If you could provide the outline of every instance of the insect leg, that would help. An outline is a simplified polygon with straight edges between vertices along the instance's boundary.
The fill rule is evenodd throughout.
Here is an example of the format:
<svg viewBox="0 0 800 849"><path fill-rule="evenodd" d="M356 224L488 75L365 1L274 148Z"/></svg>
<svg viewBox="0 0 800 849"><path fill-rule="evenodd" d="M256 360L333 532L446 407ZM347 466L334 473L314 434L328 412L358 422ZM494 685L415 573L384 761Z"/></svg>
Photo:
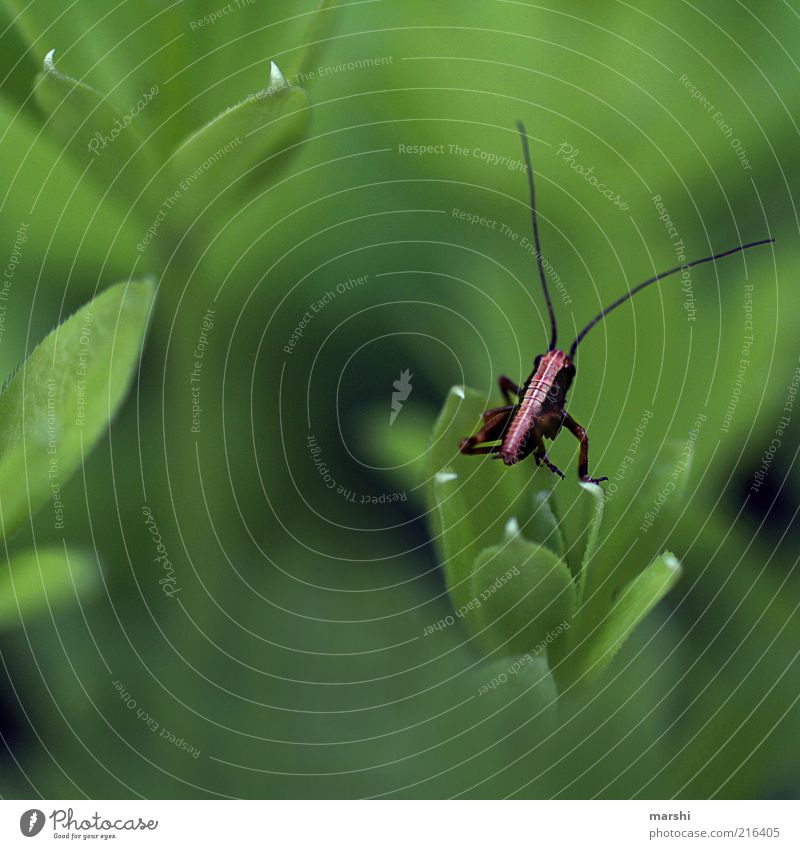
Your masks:
<svg viewBox="0 0 800 849"><path fill-rule="evenodd" d="M588 448L589 444L588 437L585 430L572 418L570 414L565 412L563 422L564 426L580 441L580 448L579 467L578 471L580 479L585 482L596 483L609 480L607 477L593 478L588 476Z"/></svg>
<svg viewBox="0 0 800 849"><path fill-rule="evenodd" d="M490 420L495 416L502 413L510 413L514 408L513 404L507 406L503 406L490 409L483 413L483 418L484 422L488 422Z"/></svg>
<svg viewBox="0 0 800 849"><path fill-rule="evenodd" d="M565 477L564 473L550 461L546 454L546 449L540 436L537 441L533 455L537 465L544 463L550 471L564 479Z"/></svg>
<svg viewBox="0 0 800 849"><path fill-rule="evenodd" d="M460 452L465 454L488 453L495 453L494 449L499 450L499 446L491 446L491 450L483 450L477 447L483 443L497 441L501 438L514 408L510 406L487 411L484 415L484 425L476 434L462 440L459 446Z"/></svg>
<svg viewBox="0 0 800 849"><path fill-rule="evenodd" d="M462 446L461 453L472 455L487 454L497 454L500 450L500 445L481 445L479 446L473 446L466 449ZM464 440L462 443L463 446L469 440Z"/></svg>
<svg viewBox="0 0 800 849"><path fill-rule="evenodd" d="M512 394L518 397L520 396L520 387L505 375L501 375L498 380L499 388L508 405L513 403Z"/></svg>

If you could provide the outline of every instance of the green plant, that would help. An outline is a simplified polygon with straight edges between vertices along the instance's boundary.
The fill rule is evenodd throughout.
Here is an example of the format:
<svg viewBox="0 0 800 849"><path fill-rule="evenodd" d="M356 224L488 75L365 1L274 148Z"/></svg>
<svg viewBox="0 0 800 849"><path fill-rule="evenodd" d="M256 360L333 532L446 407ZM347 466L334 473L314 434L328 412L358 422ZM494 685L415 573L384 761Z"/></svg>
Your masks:
<svg viewBox="0 0 800 849"><path fill-rule="evenodd" d="M4 541L8 567L0 571L0 628L10 627L58 602L90 593L97 583L97 570L91 553L38 544L32 550L9 551L9 538L49 501L53 511L53 528L63 530L65 508L61 493L68 480L79 470L124 399L138 363L153 296L153 285L149 281L115 284L62 323L41 342L8 381L0 397L0 536Z"/></svg>
<svg viewBox="0 0 800 849"><path fill-rule="evenodd" d="M774 26L756 26L744 4L718 4L712 15L660 5L575 4L574 15L544 4L484 3L479 28L461 3L328 3L315 15L316 0L241 3L210 26L193 26L213 9L207 2L3 0L1 123L5 233L27 230L0 345L0 374L5 375L61 316L115 282L152 274L159 290L135 395L68 489L67 560L49 536L49 504L12 539L4 584L1 792L4 797L393 796L688 798L797 795L797 608L794 438L787 433L759 499L749 493L750 480L774 434L797 360L791 298L796 241L788 180L797 135L787 117L798 91L789 41L799 22L787 5L769 12ZM565 322L582 322L648 268L674 256L679 243L661 216L666 208L686 252L727 244L732 233L769 228L780 249L715 275L710 268L671 290L642 299L586 348L571 404L592 435L592 464L607 475L601 524L591 523L594 499L574 482L569 440L553 443L553 458L571 477L558 483L532 465L511 469L456 455L455 442L475 426L472 414L447 437L435 465L425 451L442 400L453 382L490 387L496 362L516 377L539 338L523 176L513 124L519 117L535 128L544 244ZM422 523L426 470L485 476L492 493L463 500L471 523L480 511L499 520L481 548L543 546L567 565L572 584L552 578L553 606L509 613L539 627L578 596L574 570L593 526L598 534L582 597L599 611L666 548L679 553L685 577L642 623L572 712L568 664L585 652L535 651L524 634L506 643L499 597L474 638L466 621L432 631L432 624L455 614ZM681 522L638 530L656 482L670 478L674 456L661 441L684 432L700 413L706 415L686 506L674 492L664 507L683 511ZM249 137L263 155L240 142L183 189L179 185L220 148L184 145L205 127L235 140L230 124L265 107L263 126ZM355 494L403 490L403 502L361 506L324 487L305 443L315 433L336 482ZM370 281L316 313L292 356L282 350L307 309L340 281L366 273ZM193 351L208 307L216 308L203 362L200 433L191 430ZM678 78L699 81L747 148L749 168ZM580 149L579 161L631 203L625 216L556 153L563 141ZM153 732L121 699L115 680L162 726L203 750L197 761ZM182 591L168 599L142 507L152 511ZM74 554L91 548L87 578L102 590L88 603L46 607L81 584ZM415 390L390 428L391 383L409 368ZM269 87L273 59L289 84L308 90L274 100L248 97ZM42 615L18 629L24 567ZM632 465L617 479L642 410L653 416ZM743 303L752 306L753 346L741 367ZM126 128L103 146L90 131L69 142L84 120L108 138L119 120ZM524 495L517 510L496 486L499 477ZM83 112L69 113L75 80L86 87ZM520 554L512 582L536 591ZM451 209L486 216L496 229L458 219ZM748 32L748 62L726 33ZM51 77L30 90L52 48ZM445 154L401 155L401 145L442 150ZM24 562L33 532L40 561ZM285 151L270 140L290 128ZM556 677L563 693L555 729Z"/></svg>
<svg viewBox="0 0 800 849"><path fill-rule="evenodd" d="M85 191L84 179L103 201L81 220L84 242L91 242L91 226L109 227L110 233L98 241L111 245L105 258L119 255L123 266L143 265L158 279L160 296L154 343L159 355L163 350L160 315L173 316L185 285L184 264L194 265L207 248L206 235L242 208L272 179L308 128L309 114L306 90L290 83L275 61L267 61L262 88L235 99L204 122L213 94L193 91L187 80L164 84L177 75L184 58L179 50L159 52L133 74L122 71L120 52L109 49L80 80L66 72L76 62L74 53L60 57L65 30L50 31L50 9L44 2L29 8L11 2L18 28L33 45L50 47L33 82L33 97L48 137L59 145L63 169L77 168L70 195ZM75 408L76 367L86 315L92 315L91 375L92 391L85 389L84 422L79 428L66 416L56 424L59 483L75 473L122 400L139 356L143 330L151 307L152 283L113 286L56 330L32 354L0 399L0 434L4 450L0 462L0 520L3 536L7 536L51 497L46 423L49 379L56 380L55 404L60 411ZM329 0L320 0L314 9L298 16L304 29L301 47L283 62L290 80L298 78L303 68L310 67L325 46L335 19ZM18 599L31 595L19 583L38 561L32 552L18 557L3 580ZM178 350L188 363L195 361L196 318L191 314L175 333ZM149 25L182 33L186 25L184 9L169 9ZM63 577L56 566L59 551L44 551L41 575L53 577L56 592ZM98 52L116 40L116 29L92 32L92 43ZM148 37L137 25L135 42L149 53ZM78 16L61 21L68 33ZM186 102L175 100L178 89ZM195 288L207 286L203 278ZM59 215L71 214L65 206Z"/></svg>
<svg viewBox="0 0 800 849"><path fill-rule="evenodd" d="M456 617L462 620L484 653L495 655L546 657L560 694L574 692L598 680L625 639L675 584L682 572L678 559L668 551L658 552L632 576L617 571L619 544L612 546L611 539L630 532L611 521L606 537L602 536L609 491L597 485L566 481L554 484L547 470L535 471L532 463L510 471L497 463L459 455L454 448L480 417L486 401L476 390L453 388L434 427L428 467L428 502L430 515ZM638 504L663 503L656 521L664 523L681 503L692 444L668 443L643 483L629 476L623 486L612 485L615 508L635 494ZM658 496L668 480L668 497Z"/></svg>
<svg viewBox="0 0 800 849"><path fill-rule="evenodd" d="M174 142L164 138L163 127L146 134L131 117L134 107L124 115L109 97L56 69L54 49L45 56L43 70L37 77L33 93L45 114L48 128L63 143L63 148L76 162L89 169L90 178L104 187L133 199L131 214L139 220L137 248L143 255L156 244L156 255L168 256L187 229L213 205L213 219L218 221L258 191L275 169L272 161L301 138L308 126L307 96L302 88L290 84L275 62L270 62L264 87L225 108L208 122ZM203 179L213 169L213 178Z"/></svg>

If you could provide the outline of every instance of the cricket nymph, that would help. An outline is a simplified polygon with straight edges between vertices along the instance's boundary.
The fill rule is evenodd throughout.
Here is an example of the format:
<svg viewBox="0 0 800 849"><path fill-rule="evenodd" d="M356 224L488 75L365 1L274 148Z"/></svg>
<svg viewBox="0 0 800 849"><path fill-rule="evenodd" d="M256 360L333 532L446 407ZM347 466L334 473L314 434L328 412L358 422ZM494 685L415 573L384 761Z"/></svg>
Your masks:
<svg viewBox="0 0 800 849"><path fill-rule="evenodd" d="M592 478L588 476L588 438L585 431L564 408L566 396L576 373L572 358L561 350L555 349L535 358L533 371L521 389L506 375L499 378L500 389L507 402L506 406L491 409L483 414L484 425L477 433L461 442L460 451L465 454L490 454L511 466L532 454L538 465L543 464L554 473L563 478L563 473L548 459L543 439L555 439L562 427L566 427L580 442L579 474L582 480L597 483L608 478ZM517 396L517 402L512 404L512 394Z"/></svg>
<svg viewBox="0 0 800 849"><path fill-rule="evenodd" d="M548 459L543 440L555 438L564 426L580 443L578 470L579 477L583 482L596 483L609 479L588 477L588 438L585 431L565 409L566 396L576 374L575 359L578 347L589 331L605 319L607 315L645 288L679 272L759 246L774 243L771 238L739 245L722 252L686 263L650 277L623 294L602 310L579 332L566 353L557 347L557 323L543 265L537 218L534 179L527 134L523 125L518 123L527 172L536 261L550 321L551 333L548 352L535 358L532 372L520 389L509 377L501 376L498 382L506 404L483 413L483 425L477 433L460 441L459 448L461 453L470 455L489 454L510 467L532 454L538 466L543 463L552 472L563 478L564 474Z"/></svg>

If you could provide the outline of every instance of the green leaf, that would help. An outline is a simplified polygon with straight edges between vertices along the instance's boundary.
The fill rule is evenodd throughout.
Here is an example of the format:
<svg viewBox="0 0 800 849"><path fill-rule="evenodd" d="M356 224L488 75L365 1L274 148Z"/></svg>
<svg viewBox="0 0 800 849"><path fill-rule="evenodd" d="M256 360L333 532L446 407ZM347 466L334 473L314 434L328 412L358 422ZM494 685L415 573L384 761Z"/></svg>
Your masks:
<svg viewBox="0 0 800 849"><path fill-rule="evenodd" d="M558 697L555 682L544 656L526 653L519 656L505 656L480 665L470 677L478 697L478 705L484 715L499 712L506 712L512 703L525 707L523 714L532 720L538 735L545 735L555 728L557 721L557 709Z"/></svg>
<svg viewBox="0 0 800 849"><path fill-rule="evenodd" d="M74 286L81 287L101 275L120 273L132 266L138 255L135 247L143 227L136 218L125 216L125 200L116 194L109 193L104 197L96 184L84 179L71 158L63 156L52 137L42 132L38 120L35 124L27 113L13 109L0 98L0 124L4 128L0 145L0 157L6 173L3 212L4 225L11 254L15 229L23 225L28 232L17 272L18 281L30 280L41 273L43 279L57 280L74 265L84 273L74 277Z"/></svg>
<svg viewBox="0 0 800 849"><path fill-rule="evenodd" d="M289 78L299 83L304 82L306 77L310 78L317 70L316 66L320 56L327 47L338 22L337 15L331 11L333 6L332 0L319 0L313 13L309 16L305 32L299 39L302 46L294 58L287 67Z"/></svg>
<svg viewBox="0 0 800 849"><path fill-rule="evenodd" d="M55 607L84 600L99 587L99 574L97 564L88 553L53 547L28 550L14 555L9 563L0 567L0 631L14 629Z"/></svg>
<svg viewBox="0 0 800 849"><path fill-rule="evenodd" d="M427 465L429 515L434 539L442 561L448 588L456 609L471 600L468 582L476 558L480 551L503 540L507 521L515 519L524 532L530 519L533 492L553 485L542 470L521 465L509 468L487 456L466 456L459 453L458 447L461 440L475 431L480 425L482 413L492 405L492 400L472 389L454 387L449 394L433 430Z"/></svg>
<svg viewBox="0 0 800 849"><path fill-rule="evenodd" d="M30 93L30 81L38 70L34 59L28 50L22 35L13 23L13 17L4 4L0 3L0 80L2 80L2 96L8 102L13 102L15 109L25 105Z"/></svg>
<svg viewBox="0 0 800 849"><path fill-rule="evenodd" d="M647 459L643 457L630 469L618 489L612 488L613 479L604 485L605 519L599 541L600 554L587 573L583 598L586 623L594 627L608 609L617 593L641 571L641 564L649 562L664 549L676 520L684 508L693 452L693 440L671 440L665 442L656 456Z"/></svg>
<svg viewBox="0 0 800 849"><path fill-rule="evenodd" d="M96 0L90 4L73 2L68 9L58 0L4 0L4 5L10 8L17 27L30 46L31 53L42 57L54 47L63 62L67 63L72 75L96 90L106 93L123 113L127 113L153 84L159 84L160 94L136 121L143 125L142 135L147 136L155 129L169 137L176 129L176 122L198 120L187 111L176 118L176 114L189 98L189 85L182 86L171 77L192 63L198 48L197 39L189 37L193 3L155 4L147 0L137 3L120 3L113 0ZM219 79L223 70L216 65L217 53L209 59L204 57L204 66L214 65L209 81ZM192 75L192 93L206 87L206 82L198 83L196 70ZM240 20L243 27L252 27L252 20ZM185 135L185 127L178 137Z"/></svg>
<svg viewBox="0 0 800 849"><path fill-rule="evenodd" d="M0 535L6 537L47 501L51 502L55 529L64 528L65 514L61 490L108 427L107 426L126 394L139 357L153 292L151 283L121 283L107 290L50 333L35 349L0 394Z"/></svg>
<svg viewBox="0 0 800 849"><path fill-rule="evenodd" d="M581 489L589 503L588 510L589 516L586 525L586 536L578 582L579 604L582 600L584 587L587 580L587 576L592 568L603 518L604 506L604 496L600 485L592 483L585 483L580 483Z"/></svg>
<svg viewBox="0 0 800 849"><path fill-rule="evenodd" d="M574 663L569 664L572 678L586 684L596 679L606 668L622 644L635 628L676 583L681 575L681 564L671 552L664 552L639 575L624 587L603 619L592 633L573 651Z"/></svg>
<svg viewBox="0 0 800 849"><path fill-rule="evenodd" d="M564 561L542 545L525 540L512 525L508 541L483 550L476 559L469 583L470 600L465 608L457 608L457 612L488 650L500 649L504 654L543 653L569 629L575 602L575 585Z"/></svg>
<svg viewBox="0 0 800 849"><path fill-rule="evenodd" d="M43 70L36 78L34 90L35 99L46 115L45 127L62 142L64 148L82 170L87 167L90 176L107 184L120 179L138 183L138 190L142 187L140 176L142 169L151 172L156 166L156 160L138 132L135 118L159 92L156 85L141 98L134 110L124 115L116 109L108 99L87 85L56 70L54 58L55 50L51 50L44 59Z"/></svg>
<svg viewBox="0 0 800 849"><path fill-rule="evenodd" d="M586 581L586 573L594 556L603 516L604 495L600 485L566 480L559 483L554 492L553 496L562 533L566 541L565 557L579 586L579 596L581 598Z"/></svg>
<svg viewBox="0 0 800 849"><path fill-rule="evenodd" d="M272 61L267 86L227 109L187 138L172 155L171 164L178 186L191 200L191 208L197 211L231 185L236 192L257 190L275 163L266 161L296 143L306 132L310 116L307 97L302 89L289 85L277 65ZM261 163L263 167L251 170Z"/></svg>
<svg viewBox="0 0 800 849"><path fill-rule="evenodd" d="M525 532L526 537L547 547L563 558L565 554L566 548L562 527L554 511L552 501L552 491L543 490L534 494L534 504L533 513L530 521L526 527Z"/></svg>

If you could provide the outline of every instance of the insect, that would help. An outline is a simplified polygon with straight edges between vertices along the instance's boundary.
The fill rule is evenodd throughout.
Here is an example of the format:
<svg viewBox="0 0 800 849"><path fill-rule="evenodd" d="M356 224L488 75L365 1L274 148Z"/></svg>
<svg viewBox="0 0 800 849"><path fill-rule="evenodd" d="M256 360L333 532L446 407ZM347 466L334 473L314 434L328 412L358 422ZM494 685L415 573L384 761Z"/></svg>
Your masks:
<svg viewBox="0 0 800 849"><path fill-rule="evenodd" d="M532 371L521 388L505 375L499 377L499 388L507 404L486 411L483 415L483 425L478 432L460 442L459 449L464 454L492 454L510 467L532 454L538 466L544 464L551 472L565 478L565 474L548 459L543 440L554 440L563 427L575 436L580 444L578 475L581 480L597 484L609 478L605 477L590 478L588 459L589 441L585 430L565 409L566 396L576 374L575 359L577 348L589 332L611 312L648 286L680 271L758 246L773 243L771 238L740 245L726 251L681 265L656 275L637 285L606 307L581 330L570 346L568 353L557 347L557 322L543 266L537 218L534 178L527 134L523 124L518 121L517 126L520 136L527 170L534 241L539 275L550 319L551 335L547 352L535 358Z"/></svg>

